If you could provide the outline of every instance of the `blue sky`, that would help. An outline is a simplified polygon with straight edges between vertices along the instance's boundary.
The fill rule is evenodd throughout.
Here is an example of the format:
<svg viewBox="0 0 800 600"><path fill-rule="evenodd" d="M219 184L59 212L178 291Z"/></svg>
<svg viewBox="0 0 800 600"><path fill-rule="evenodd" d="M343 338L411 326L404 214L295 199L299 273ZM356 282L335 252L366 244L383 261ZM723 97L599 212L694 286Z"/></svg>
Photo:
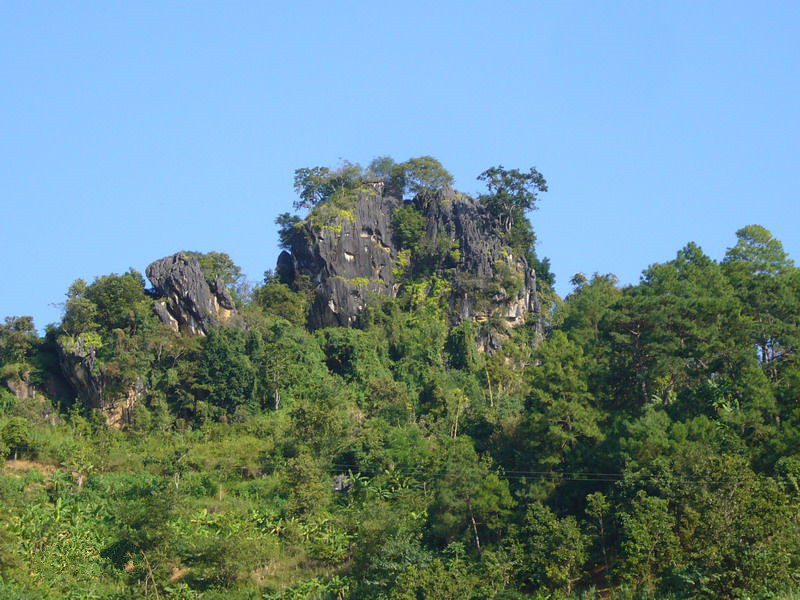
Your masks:
<svg viewBox="0 0 800 600"><path fill-rule="evenodd" d="M615 272L624 283L634 283L649 264L669 260L688 240L698 242L712 258L721 258L740 227L756 222L769 228L796 260L800 255L799 141L800 137L800 3L794 2L352 2L137 2L55 3L4 1L0 6L0 167L0 264L4 277L0 316L32 314L40 327L60 319L59 304L72 280L143 268L153 260L182 249L227 251L254 282L277 258L274 216L291 208L293 169L303 166L335 165L340 158L363 163L387 153L398 160L426 154L436 156L455 175L457 188L469 193L481 190L475 177L488 166L538 167L551 187L532 216L541 255L550 257L563 295L574 272Z"/></svg>

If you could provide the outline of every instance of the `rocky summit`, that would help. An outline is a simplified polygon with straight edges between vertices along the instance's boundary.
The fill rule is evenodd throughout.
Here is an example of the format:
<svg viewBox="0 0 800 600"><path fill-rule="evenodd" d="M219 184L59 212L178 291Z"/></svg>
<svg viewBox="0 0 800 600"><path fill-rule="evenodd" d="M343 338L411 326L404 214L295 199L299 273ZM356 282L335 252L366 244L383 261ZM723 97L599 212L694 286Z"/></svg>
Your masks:
<svg viewBox="0 0 800 600"><path fill-rule="evenodd" d="M370 295L379 294L395 297L403 286L420 280L422 275L439 278L445 285L451 321L455 324L468 320L480 323L479 346L488 351L496 350L511 328L531 320L539 331L540 309L535 270L505 242L501 225L482 203L447 186L442 189L418 194L411 200L404 200L396 190L378 180L363 185L346 200L318 205L301 221L295 225L289 248L278 257L277 272L283 281L302 287L310 287L314 294L309 321L313 328L356 325ZM417 228L416 240L409 232L409 221Z"/></svg>

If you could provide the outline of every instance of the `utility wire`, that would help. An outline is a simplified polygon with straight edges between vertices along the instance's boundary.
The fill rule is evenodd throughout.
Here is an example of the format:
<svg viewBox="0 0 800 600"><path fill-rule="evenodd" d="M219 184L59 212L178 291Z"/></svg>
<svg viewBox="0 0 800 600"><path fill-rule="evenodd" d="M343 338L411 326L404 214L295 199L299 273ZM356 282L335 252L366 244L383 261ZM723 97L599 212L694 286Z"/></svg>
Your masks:
<svg viewBox="0 0 800 600"><path fill-rule="evenodd" d="M596 482L611 483L629 480L638 481L661 481L666 480L683 483L705 483L712 484L735 483L741 482L741 478L713 478L680 476L672 477L668 476L648 475L644 476L633 473L620 473L564 471L518 470L500 470L493 473L502 479L513 480L525 480L529 479L540 480L583 482ZM457 472L444 466L434 469L426 469L422 467L410 468L383 468L369 467L353 463L329 463L328 466L335 470L348 470L354 475L375 476L379 475L412 476L440 476ZM287 461L273 459L260 461L261 465L276 468L287 466Z"/></svg>

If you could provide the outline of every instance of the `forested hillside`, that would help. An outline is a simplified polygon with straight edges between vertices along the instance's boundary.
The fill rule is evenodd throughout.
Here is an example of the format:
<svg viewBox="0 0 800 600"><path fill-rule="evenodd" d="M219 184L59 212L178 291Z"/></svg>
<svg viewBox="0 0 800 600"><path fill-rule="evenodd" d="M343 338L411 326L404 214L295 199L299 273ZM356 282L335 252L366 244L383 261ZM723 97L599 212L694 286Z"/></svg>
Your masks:
<svg viewBox="0 0 800 600"><path fill-rule="evenodd" d="M145 277L136 270L75 281L67 291L62 321L39 336L30 317L7 317L0 329L0 598L6 599L271 599L704 598L788 598L800 588L800 272L766 228L750 224L731 235L731 246L719 262L690 242L668 261L646 267L638 284L622 287L612 274L574 275L566 298L556 296L548 262L536 255L534 230L527 217L548 186L539 172L492 167L479 176L487 191L474 199L451 189L452 176L431 156L396 163L384 156L371 164L297 170L295 211L278 217L283 257L252 287L226 252L184 252L152 262Z"/></svg>

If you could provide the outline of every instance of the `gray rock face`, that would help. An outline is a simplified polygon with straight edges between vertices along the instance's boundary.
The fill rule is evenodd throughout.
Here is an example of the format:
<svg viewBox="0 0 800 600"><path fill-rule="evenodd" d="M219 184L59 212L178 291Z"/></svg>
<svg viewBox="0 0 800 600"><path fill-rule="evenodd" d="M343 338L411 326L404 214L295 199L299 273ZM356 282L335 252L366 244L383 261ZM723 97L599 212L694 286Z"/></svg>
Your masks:
<svg viewBox="0 0 800 600"><path fill-rule="evenodd" d="M428 198L415 197L414 204L426 215L427 225L423 247L434 248L450 247L459 251L445 271L452 284L451 305L459 321L472 320L481 323L493 320L496 326L483 329L478 339L482 349L492 351L498 349L504 336L504 330L519 325L532 318L538 323L541 306L536 287L536 273L528 264L524 256L515 256L503 239L499 224L477 200L448 188Z"/></svg>
<svg viewBox="0 0 800 600"><path fill-rule="evenodd" d="M215 327L228 321L234 312L234 304L229 292L223 283L218 278L209 284L197 259L182 252L152 262L146 269L146 274L153 285L155 291L162 299L155 304L155 311L161 321L172 326L175 330L188 335L205 335L211 327Z"/></svg>
<svg viewBox="0 0 800 600"><path fill-rule="evenodd" d="M448 188L438 193L415 197L413 204L425 219L425 231L415 257L402 249L392 228L393 214L405 202L385 191L381 183L360 191L350 207L318 206L300 226L291 246L291 252L282 252L278 260L277 271L282 279L313 287L316 293L310 316L311 327L355 326L369 294L396 296L403 282L408 263L427 263L427 270L447 279L451 285L450 305L454 324L468 319L487 325L480 328L479 343L484 350L493 351L499 347L509 329L533 318L537 324L541 309L536 287L536 274L528 265L524 256L515 256L504 242L499 224L478 201Z"/></svg>
<svg viewBox="0 0 800 600"><path fill-rule="evenodd" d="M311 310L311 326L317 328L332 326L353 326L369 294L374 293L396 295L397 285L393 269L397 256L397 249L392 239L391 219L399 200L383 195L383 185L377 184L360 193L352 208L321 207L313 217L306 219L292 246L292 253L282 253L278 260L277 270L285 276L305 278L317 291Z"/></svg>

